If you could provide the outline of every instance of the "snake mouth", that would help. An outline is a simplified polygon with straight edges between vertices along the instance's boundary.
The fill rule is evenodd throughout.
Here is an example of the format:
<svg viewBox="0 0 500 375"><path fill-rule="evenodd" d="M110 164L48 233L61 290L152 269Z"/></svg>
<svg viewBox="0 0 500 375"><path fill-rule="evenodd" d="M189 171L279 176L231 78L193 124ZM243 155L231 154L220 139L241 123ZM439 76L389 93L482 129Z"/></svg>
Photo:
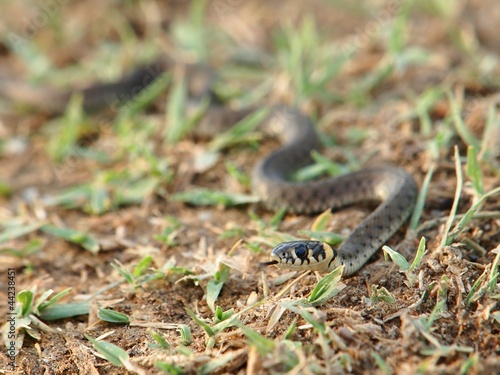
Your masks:
<svg viewBox="0 0 500 375"><path fill-rule="evenodd" d="M275 260L270 260L272 261L264 262L260 262L259 266L268 266L275 265L279 263L279 261Z"/></svg>

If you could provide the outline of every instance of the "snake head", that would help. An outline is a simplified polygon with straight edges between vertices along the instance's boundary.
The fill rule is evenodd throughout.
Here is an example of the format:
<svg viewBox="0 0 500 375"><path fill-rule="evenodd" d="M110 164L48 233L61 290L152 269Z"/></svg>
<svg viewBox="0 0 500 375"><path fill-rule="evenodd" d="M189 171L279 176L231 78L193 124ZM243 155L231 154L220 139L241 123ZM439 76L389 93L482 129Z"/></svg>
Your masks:
<svg viewBox="0 0 500 375"><path fill-rule="evenodd" d="M332 265L334 265L337 254L335 250L330 246L328 244L317 241L293 241L291 242L285 242L280 244L273 249L270 256L272 260L267 264L275 264L277 267L282 268L298 270L315 270L325 272L330 270Z"/></svg>

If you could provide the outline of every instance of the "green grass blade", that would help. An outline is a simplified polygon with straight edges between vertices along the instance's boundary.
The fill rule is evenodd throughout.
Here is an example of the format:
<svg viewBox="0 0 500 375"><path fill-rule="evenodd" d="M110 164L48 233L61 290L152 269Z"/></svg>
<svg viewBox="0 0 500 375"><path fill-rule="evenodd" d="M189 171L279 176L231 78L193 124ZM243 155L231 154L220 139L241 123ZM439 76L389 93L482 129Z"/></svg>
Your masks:
<svg viewBox="0 0 500 375"><path fill-rule="evenodd" d="M156 77L154 81L143 88L141 92L121 106L118 114L113 122L119 126L120 128L121 122L130 120L131 118L140 113L150 104L163 92L164 92L171 81L171 73L163 73Z"/></svg>
<svg viewBox="0 0 500 375"><path fill-rule="evenodd" d="M257 352L263 357L267 356L271 352L275 349L276 343L272 340L265 337L261 335L252 329L240 323L236 325L243 331L243 332L247 337L252 345L256 348Z"/></svg>
<svg viewBox="0 0 500 375"><path fill-rule="evenodd" d="M49 224L47 224L40 228L45 233L64 239L72 243L79 245L83 248L93 253L97 253L100 247L97 241L91 236L82 232L68 228L62 228Z"/></svg>
<svg viewBox="0 0 500 375"><path fill-rule="evenodd" d="M175 144L189 131L185 114L186 110L187 94L187 86L184 75L174 78L174 83L168 100L167 109L167 124L165 138L167 144Z"/></svg>
<svg viewBox="0 0 500 375"><path fill-rule="evenodd" d="M32 311L33 307L34 295L32 291L30 290L22 290L17 296L17 301L20 302L21 306L20 316L23 317L28 316Z"/></svg>
<svg viewBox="0 0 500 375"><path fill-rule="evenodd" d="M48 301L46 302L39 300L36 308L38 311L42 311L55 303L60 300L64 297L71 292L72 288L70 287L60 292L53 297ZM50 292L47 296L48 298L48 295L53 294L51 290Z"/></svg>
<svg viewBox="0 0 500 375"><path fill-rule="evenodd" d="M71 99L63 118L58 120L55 120L57 128L47 145L47 151L51 158L57 162L62 162L66 157L70 155L75 148L78 140L82 133L86 119L82 106L83 99L81 95L74 95Z"/></svg>
<svg viewBox="0 0 500 375"><path fill-rule="evenodd" d="M134 268L132 273L134 277L138 277L143 275L147 270L153 261L153 260L152 256L148 255L141 259L139 263Z"/></svg>
<svg viewBox="0 0 500 375"><path fill-rule="evenodd" d="M64 319L76 316L83 315L88 315L90 310L90 304L87 302L74 302L76 303L55 304L43 309L38 315L42 320L53 320Z"/></svg>
<svg viewBox="0 0 500 375"><path fill-rule="evenodd" d="M471 146L468 146L467 153L467 160L466 171L467 175L471 180L476 193L476 194L480 196L484 193L483 180L481 170L478 161L476 153L475 148Z"/></svg>
<svg viewBox="0 0 500 375"><path fill-rule="evenodd" d="M87 335L84 335L92 344L95 349L108 361L113 364L117 366L121 366L129 360L129 356L126 351L115 345L111 343L104 341L99 341Z"/></svg>
<svg viewBox="0 0 500 375"><path fill-rule="evenodd" d="M198 206L219 206L230 207L238 205L258 202L260 198L249 195L219 191L208 189L194 189L192 190L175 193L169 196L171 201L182 202Z"/></svg>
<svg viewBox="0 0 500 375"><path fill-rule="evenodd" d="M103 308L99 308L97 315L99 318L105 321L113 323L128 324L130 323L130 320L128 316L122 313L112 310Z"/></svg>
<svg viewBox="0 0 500 375"><path fill-rule="evenodd" d="M193 341L191 332L190 327L184 324L180 324L177 329L179 333L181 340L181 345L190 345ZM198 320L199 320L196 316L191 310L187 310L196 322L198 323L197 319ZM207 333L209 333L208 330ZM210 333L209 336L211 336Z"/></svg>
<svg viewBox="0 0 500 375"><path fill-rule="evenodd" d="M215 333L211 326L203 321L191 310L187 308L186 307L186 311L190 317L194 320L196 324L200 326L207 334L210 337L214 336Z"/></svg>
<svg viewBox="0 0 500 375"><path fill-rule="evenodd" d="M207 304L214 313L215 311L215 302L220 293L225 282L228 279L230 271L230 267L224 264L220 264L219 269L216 273L214 279L210 279L207 284L206 297Z"/></svg>
<svg viewBox="0 0 500 375"><path fill-rule="evenodd" d="M376 285L371 285L370 299L375 303L378 303L379 301L383 301L389 304L393 304L396 301L393 295L384 287L378 287L378 289Z"/></svg>
<svg viewBox="0 0 500 375"><path fill-rule="evenodd" d="M417 270L420 266L423 258L426 253L426 242L425 237L422 237L419 243L419 245L414 259L412 263L409 268L409 271L413 271Z"/></svg>
<svg viewBox="0 0 500 375"><path fill-rule="evenodd" d="M492 251L495 252L496 250L496 255L492 265L488 281L490 294L491 293L493 293L495 287L496 287L499 275L500 251L500 245L498 245L495 250Z"/></svg>
<svg viewBox="0 0 500 375"><path fill-rule="evenodd" d="M135 278L132 272L131 272L122 265L117 261L116 260L117 264L113 263L111 263L111 265L129 284L135 286L136 282L136 276Z"/></svg>
<svg viewBox="0 0 500 375"><path fill-rule="evenodd" d="M337 285L341 278L344 266L340 266L335 269L322 278L317 284L311 293L307 300L309 304L316 306L322 304L331 298L339 293L345 286L343 285Z"/></svg>
<svg viewBox="0 0 500 375"><path fill-rule="evenodd" d="M156 361L154 366L158 369L169 375L183 375L187 373L181 368L182 367L176 366L167 362L161 361Z"/></svg>
<svg viewBox="0 0 500 375"><path fill-rule="evenodd" d="M382 249L387 255L389 255L393 262L397 264L399 268L405 271L409 270L410 266L406 259L399 253L387 246L383 246Z"/></svg>
<svg viewBox="0 0 500 375"><path fill-rule="evenodd" d="M261 135L253 133L257 128L266 118L269 114L270 110L269 108L263 108L249 114L239 121L226 131L218 135L208 144L207 149L213 152L222 150L243 143L248 144L249 141L261 139Z"/></svg>
<svg viewBox="0 0 500 375"><path fill-rule="evenodd" d="M410 220L409 228L416 231L419 224L420 219L421 219L430 183L434 171L435 165L433 162L427 172L423 182L421 190L419 192L413 213Z"/></svg>
<svg viewBox="0 0 500 375"><path fill-rule="evenodd" d="M298 233L302 236L306 236L314 240L325 242L333 246L335 246L339 244L344 240L344 236L342 236L338 234L333 232L323 231L318 231L300 230Z"/></svg>
<svg viewBox="0 0 500 375"><path fill-rule="evenodd" d="M0 244L28 234L37 230L45 224L40 222L38 223L28 224L24 224L8 227L2 232L0 232Z"/></svg>
<svg viewBox="0 0 500 375"><path fill-rule="evenodd" d="M500 194L500 187L497 187L482 196L464 215L457 224L453 230L448 236L446 240L446 245L450 245L453 241L457 234L459 234L472 219L477 212L482 206L485 201L490 197L496 194Z"/></svg>
<svg viewBox="0 0 500 375"><path fill-rule="evenodd" d="M169 349L172 345L165 339L163 335L150 329L147 330L147 331L155 341L156 343L157 344L152 343L148 345L154 348Z"/></svg>
<svg viewBox="0 0 500 375"><path fill-rule="evenodd" d="M486 277L486 273L483 272L479 277L473 284L469 292L466 297L465 301L466 305L468 305L478 300L482 295L481 289L480 287Z"/></svg>
<svg viewBox="0 0 500 375"><path fill-rule="evenodd" d="M447 94L449 102L451 106L451 112L453 123L457 132L464 142L468 145L473 147L478 153L480 149L480 143L476 138L470 131L464 122L461 115L458 103L455 97L449 92Z"/></svg>
<svg viewBox="0 0 500 375"><path fill-rule="evenodd" d="M297 306L292 302L282 302L281 305L294 312L298 314L305 320L312 325L315 330L323 336L327 336L327 328L324 322L320 320L302 306Z"/></svg>

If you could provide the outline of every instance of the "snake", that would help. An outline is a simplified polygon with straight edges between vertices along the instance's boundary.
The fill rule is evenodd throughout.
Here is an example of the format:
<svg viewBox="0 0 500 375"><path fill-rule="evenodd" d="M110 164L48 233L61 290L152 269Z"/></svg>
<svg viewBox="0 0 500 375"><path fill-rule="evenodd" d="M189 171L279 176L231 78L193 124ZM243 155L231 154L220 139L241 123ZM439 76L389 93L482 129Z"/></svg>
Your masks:
<svg viewBox="0 0 500 375"><path fill-rule="evenodd" d="M252 191L261 198L270 209L287 208L291 212L309 214L324 211L329 209L333 211L345 206L370 201L379 201L379 205L348 235L336 249L325 242L310 240L300 240L280 243L271 251L270 260L266 265L275 265L281 268L296 270L313 270L323 272L329 272L343 265L342 276L348 276L357 272L368 260L404 223L413 212L418 192L417 186L412 176L400 167L386 166L365 169L339 176L307 182L291 182L288 178L301 166L311 163L311 152L319 148L320 142L311 120L297 109L285 107L280 107L274 110L268 125L270 132L280 138L283 146L258 162L252 173Z"/></svg>
<svg viewBox="0 0 500 375"><path fill-rule="evenodd" d="M418 191L413 177L400 167L386 166L365 169L339 176L304 182L290 182L290 176L300 168L312 162L311 152L320 148L320 142L312 121L298 109L287 106L275 106L262 126L265 132L279 138L282 146L258 162L252 172L252 193L260 198L266 207L273 210L284 209L297 214L311 214L329 210L334 211L345 206L366 202L379 201L379 205L335 248L326 242L311 240L300 240L280 243L270 252L270 261L262 264L295 270L313 270L321 272L329 272L343 265L343 275L348 276L357 272L369 259L404 223L413 211ZM85 89L63 91L35 88L22 83L0 78L0 94L14 101L23 102L52 113L62 113L73 94L78 93L83 97L82 108L87 111L98 110L115 103L120 94L132 93L138 94L172 65L162 60L139 68L118 82L93 85ZM209 108L206 114L216 113L217 121L231 123L249 111L236 112L230 109L218 108L213 110ZM189 70L196 73L200 70L190 66ZM213 124L213 120L204 123ZM202 71L201 76L205 75L206 71Z"/></svg>

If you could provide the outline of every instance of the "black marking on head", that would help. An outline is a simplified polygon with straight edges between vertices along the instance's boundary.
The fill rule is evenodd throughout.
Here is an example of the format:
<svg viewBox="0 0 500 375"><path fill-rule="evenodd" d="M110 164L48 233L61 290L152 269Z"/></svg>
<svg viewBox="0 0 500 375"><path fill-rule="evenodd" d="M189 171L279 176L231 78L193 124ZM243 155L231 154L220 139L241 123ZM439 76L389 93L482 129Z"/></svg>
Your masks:
<svg viewBox="0 0 500 375"><path fill-rule="evenodd" d="M326 253L323 244L320 242L315 242L313 246L310 248L312 252L312 255L317 262L319 262L325 259L326 257Z"/></svg>
<svg viewBox="0 0 500 375"><path fill-rule="evenodd" d="M294 249L296 257L302 260L309 260L307 259L308 251L306 245L303 243L299 243Z"/></svg>

